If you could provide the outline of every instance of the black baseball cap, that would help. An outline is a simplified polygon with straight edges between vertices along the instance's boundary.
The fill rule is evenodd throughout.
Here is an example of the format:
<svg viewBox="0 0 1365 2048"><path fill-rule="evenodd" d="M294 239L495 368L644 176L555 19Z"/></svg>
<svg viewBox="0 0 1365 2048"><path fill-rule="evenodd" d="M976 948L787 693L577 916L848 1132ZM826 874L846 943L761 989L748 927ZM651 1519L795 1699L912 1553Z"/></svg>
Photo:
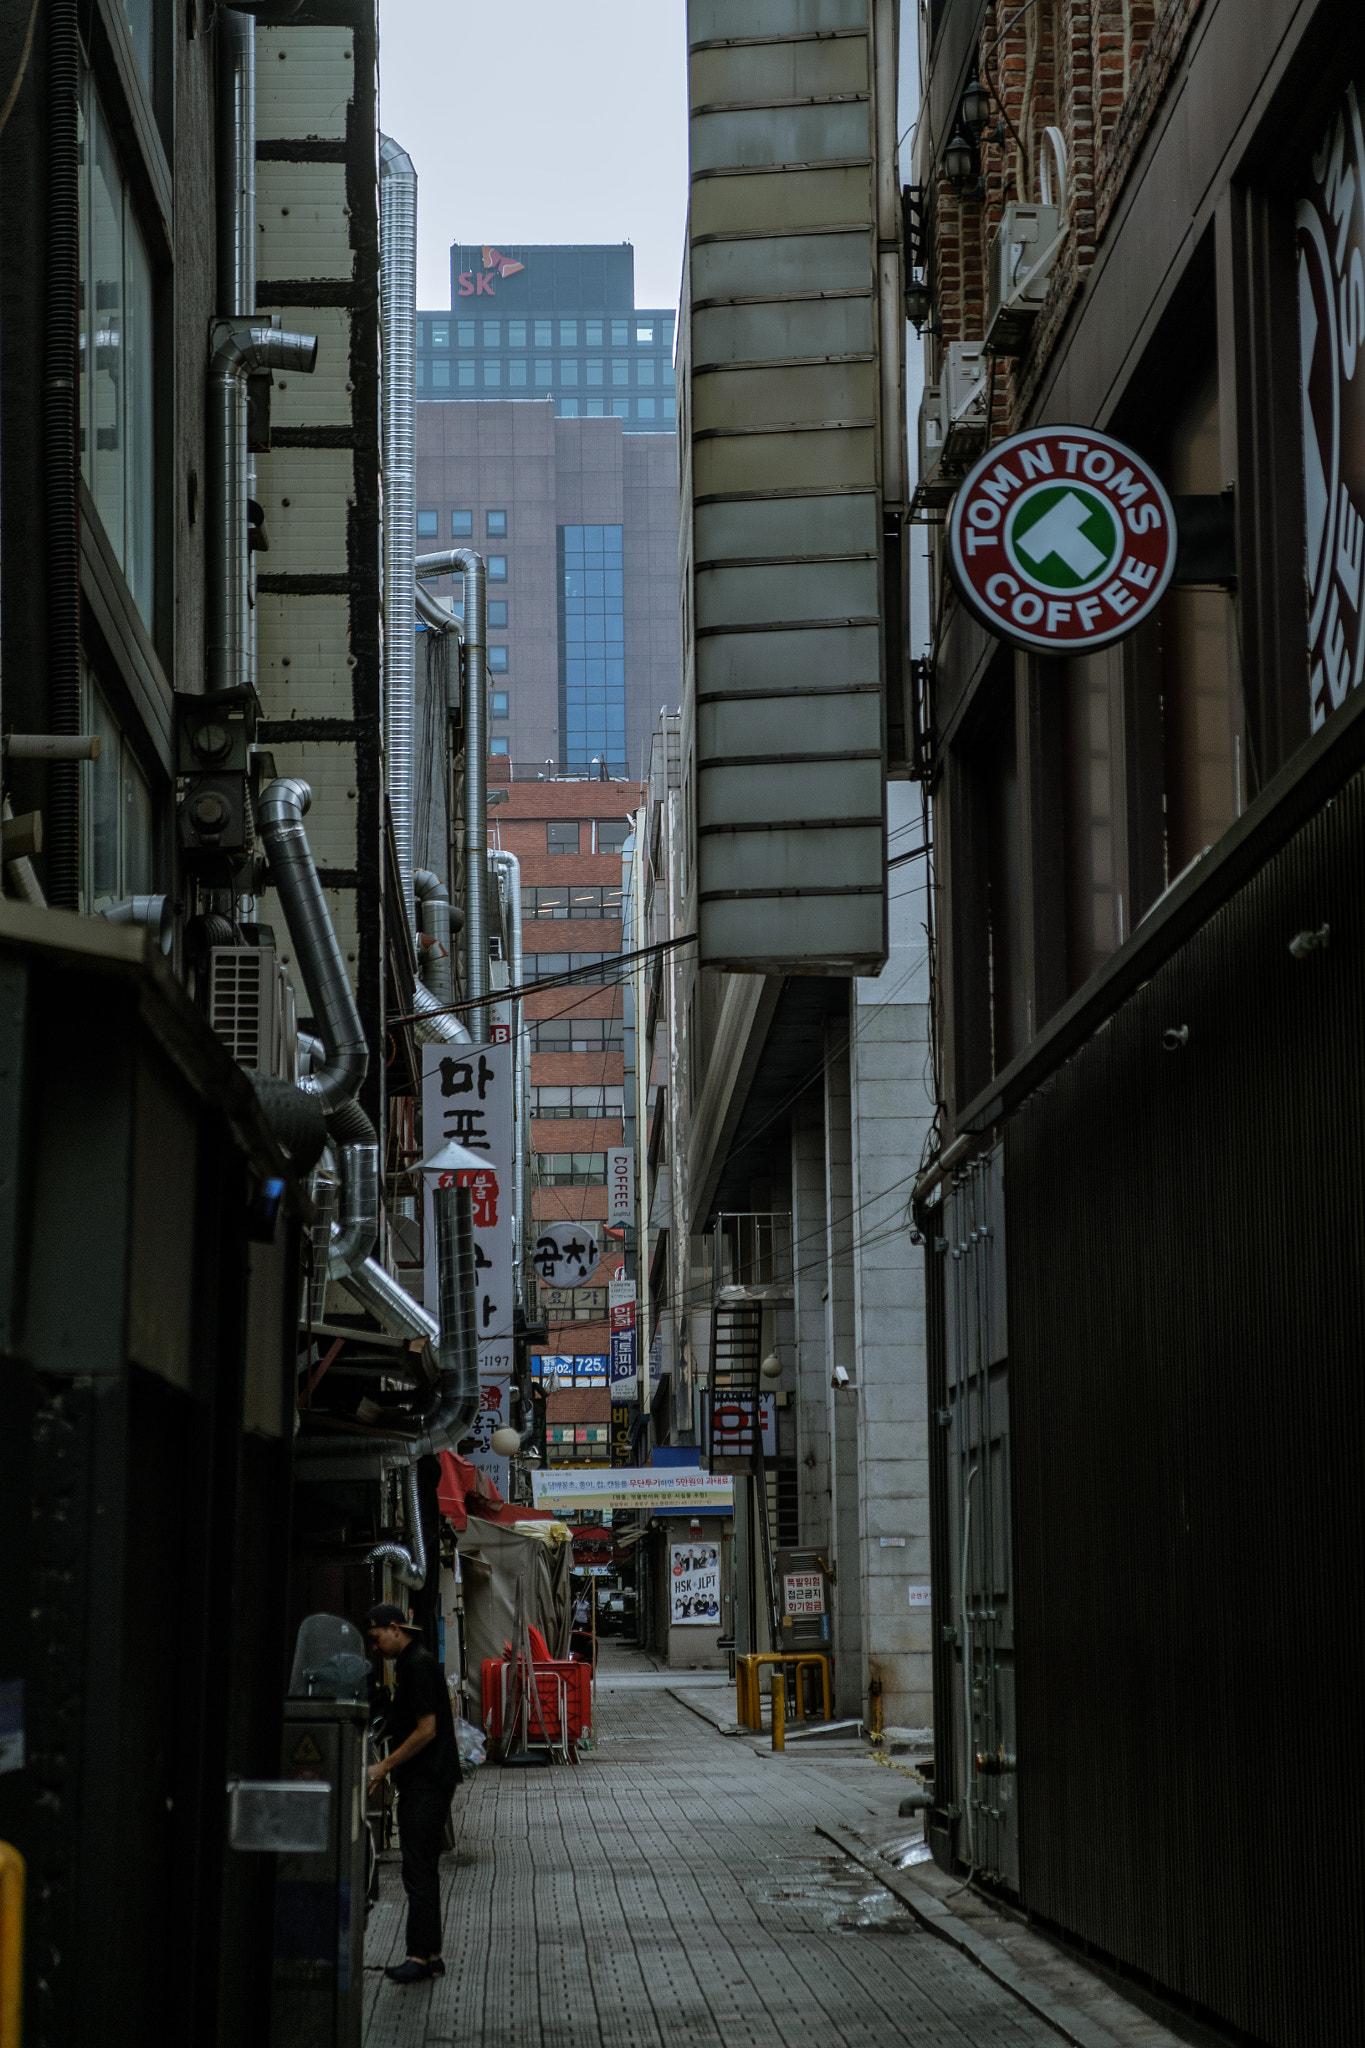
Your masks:
<svg viewBox="0 0 1365 2048"><path fill-rule="evenodd" d="M365 1615L363 1626L366 1631L395 1626L412 1633L420 1633L420 1625L411 1621L395 1603L381 1602L371 1607Z"/></svg>

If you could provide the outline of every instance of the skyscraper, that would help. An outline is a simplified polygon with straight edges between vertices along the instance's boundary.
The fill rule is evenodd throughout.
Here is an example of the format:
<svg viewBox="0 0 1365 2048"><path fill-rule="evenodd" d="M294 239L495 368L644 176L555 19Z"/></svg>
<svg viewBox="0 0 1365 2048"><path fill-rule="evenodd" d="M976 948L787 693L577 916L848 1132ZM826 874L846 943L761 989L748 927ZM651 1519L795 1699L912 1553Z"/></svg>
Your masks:
<svg viewBox="0 0 1365 2048"><path fill-rule="evenodd" d="M417 529L419 554L466 542L488 555L491 752L508 758L515 778L561 772L638 776L661 704L676 705L680 695L677 559L677 458L673 416L673 311L637 311L632 305L633 254L630 248L457 246L452 251L452 314L418 314Z"/></svg>

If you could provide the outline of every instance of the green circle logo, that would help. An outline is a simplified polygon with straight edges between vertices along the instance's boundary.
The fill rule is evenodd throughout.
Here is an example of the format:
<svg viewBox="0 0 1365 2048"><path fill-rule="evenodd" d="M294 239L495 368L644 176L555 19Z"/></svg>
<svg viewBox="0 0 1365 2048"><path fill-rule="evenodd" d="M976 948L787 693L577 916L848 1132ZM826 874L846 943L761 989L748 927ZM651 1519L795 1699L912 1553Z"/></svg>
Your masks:
<svg viewBox="0 0 1365 2048"><path fill-rule="evenodd" d="M1081 482L1047 482L1026 493L1015 505L1007 522L1006 547L1016 569L1038 589L1059 593L1071 593L1092 587L1112 572L1122 551L1123 533L1114 511L1102 495Z"/></svg>

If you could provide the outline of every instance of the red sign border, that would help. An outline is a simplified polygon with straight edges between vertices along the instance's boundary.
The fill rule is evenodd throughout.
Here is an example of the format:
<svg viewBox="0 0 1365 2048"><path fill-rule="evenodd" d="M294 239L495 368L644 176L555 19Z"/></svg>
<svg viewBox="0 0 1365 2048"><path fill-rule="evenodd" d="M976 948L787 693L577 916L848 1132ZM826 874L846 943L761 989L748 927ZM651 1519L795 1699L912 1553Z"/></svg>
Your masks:
<svg viewBox="0 0 1365 2048"><path fill-rule="evenodd" d="M1044 422L1023 430L988 448L967 474L956 492L948 517L948 556L953 585L965 607L996 639L1023 650L1062 658L1087 655L1105 649L1126 638L1154 612L1174 577L1179 534L1172 499L1148 462L1129 446L1095 428L1066 423ZM1151 590L1140 601L1136 609L1108 632L1063 640L1035 634L1003 618L979 599L961 556L960 533L970 494L981 476L1015 450L1042 435L1080 434L1137 468L1161 507L1169 538L1166 561ZM1089 489L1102 490L1103 486L1086 479Z"/></svg>

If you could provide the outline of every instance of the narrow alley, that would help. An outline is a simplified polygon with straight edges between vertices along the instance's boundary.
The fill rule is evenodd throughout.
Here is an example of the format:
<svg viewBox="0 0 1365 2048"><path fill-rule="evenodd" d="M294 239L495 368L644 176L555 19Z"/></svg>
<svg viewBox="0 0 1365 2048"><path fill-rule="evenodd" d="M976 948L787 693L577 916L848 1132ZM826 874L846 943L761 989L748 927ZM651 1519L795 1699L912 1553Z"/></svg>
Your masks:
<svg viewBox="0 0 1365 2048"><path fill-rule="evenodd" d="M404 1899L396 1860L386 1860L367 1935L365 2048L527 2048L739 2048L861 2048L869 2042L1009 2048L1068 2039L1082 2048L1174 2048L1174 2037L1032 1933L969 1895L970 1918L957 1918L952 1883L930 1861L881 1866L901 1891L922 1887L922 1910L977 1950L970 1956L930 1928L823 1830L874 1858L878 1846L923 1856L919 1822L897 1818L898 1803L913 1782L902 1769L874 1762L864 1742L793 1746L777 1757L764 1739L722 1736L733 1721L733 1689L721 1676L656 1670L643 1654L609 1650L598 1680L598 1746L574 1769L484 1769L455 1796L455 1853L443 1858L446 1976L426 1986L395 1987L382 1972L403 1956Z"/></svg>

